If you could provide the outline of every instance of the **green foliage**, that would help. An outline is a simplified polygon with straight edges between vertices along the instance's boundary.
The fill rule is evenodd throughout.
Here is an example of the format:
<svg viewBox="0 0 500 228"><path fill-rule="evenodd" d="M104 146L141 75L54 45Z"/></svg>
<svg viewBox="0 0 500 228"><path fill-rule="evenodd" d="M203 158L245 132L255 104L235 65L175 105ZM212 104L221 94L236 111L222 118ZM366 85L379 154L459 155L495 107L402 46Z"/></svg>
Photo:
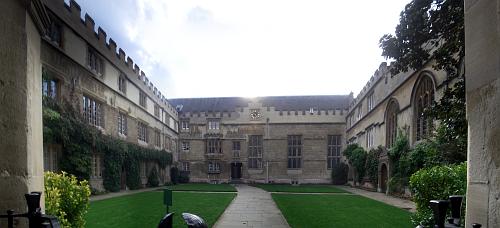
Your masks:
<svg viewBox="0 0 500 228"><path fill-rule="evenodd" d="M437 102L433 102L432 107L426 110L425 114L438 121L438 125L433 140L436 144L439 155L434 157L441 163L448 164L459 163L466 160L467 148L467 127L465 103L465 85L463 63L465 54L464 11L464 2L452 0L412 0L400 14L400 20L394 35L386 34L380 40L380 46L383 50L382 56L396 60L391 66L392 75L412 69L417 70L422 69L424 65L431 60L435 61L433 67L437 70L444 70L449 78L445 82L451 86L445 88L442 98Z"/></svg>
<svg viewBox="0 0 500 228"><path fill-rule="evenodd" d="M360 183L365 174L365 166L367 154L365 150L361 147L356 144L352 144L348 146L347 147L343 153L347 158L348 159L350 164L354 167L356 171L357 179Z"/></svg>
<svg viewBox="0 0 500 228"><path fill-rule="evenodd" d="M159 179L158 172L156 168L157 167L153 167L150 172L148 176L148 180L147 185L150 187L158 187L159 185Z"/></svg>
<svg viewBox="0 0 500 228"><path fill-rule="evenodd" d="M179 171L178 182L179 183L189 183L189 176L190 172L188 171Z"/></svg>
<svg viewBox="0 0 500 228"><path fill-rule="evenodd" d="M139 173L139 166L141 161L151 161L156 162L161 168L165 168L172 163L172 155L164 150L158 150L142 147L110 136L104 135L100 131L84 122L80 114L72 105L65 101L63 104L58 103L51 99L44 98L43 116L44 132L44 143L57 143L62 145L63 149L63 155L60 162L60 169L74 175L79 179L89 179L91 170L91 161L92 151L103 155L104 164L103 177L103 184L106 190L114 192L120 190L121 171L124 167L126 171L127 186L131 189L136 189L141 187Z"/></svg>
<svg viewBox="0 0 500 228"><path fill-rule="evenodd" d="M451 87L445 89L443 96L438 102L434 102L432 107L426 111L426 114L437 120L439 123L434 137L441 153L440 160L444 163L451 164L466 161L467 157L467 148L468 126L466 118L465 89L465 82L463 78L461 78Z"/></svg>
<svg viewBox="0 0 500 228"><path fill-rule="evenodd" d="M375 149L371 149L367 154L365 167L366 173L369 178L371 182L374 186L377 186L378 182L378 176L379 158L384 149L380 146L379 147Z"/></svg>
<svg viewBox="0 0 500 228"><path fill-rule="evenodd" d="M76 177L63 172L60 174L50 172L46 172L44 176L45 188L45 206L47 214L56 216L59 220L62 226L62 227L73 228L81 228L85 226L85 221L84 217L88 209L90 193L91 193L87 180L78 181Z"/></svg>
<svg viewBox="0 0 500 228"><path fill-rule="evenodd" d="M436 69L446 71L450 77L457 77L459 74L460 65L465 55L464 10L464 2L453 0L412 0L400 14L400 21L396 28L394 35L388 34L384 35L380 40L380 46L383 50L382 55L396 60L391 66L392 73L404 72L413 69L417 70L422 68L426 62L432 59L436 61ZM431 56L430 50L434 50Z"/></svg>
<svg viewBox="0 0 500 228"><path fill-rule="evenodd" d="M429 201L432 200L446 200L451 195L465 195L467 184L467 164L464 162L456 165L441 165L422 169L413 174L410 179L410 188L413 194L413 200L416 204L417 208L417 212L413 219L414 225L417 225L421 223L428 226L428 219L430 214Z"/></svg>
<svg viewBox="0 0 500 228"><path fill-rule="evenodd" d="M332 174L332 184L341 185L345 184L347 183L348 173L348 167L345 163L341 163L334 166L333 165L331 176Z"/></svg>
<svg viewBox="0 0 500 228"><path fill-rule="evenodd" d="M44 98L43 106L44 143L57 143L62 145L63 149L63 155L60 161L60 169L74 175L79 179L89 179L91 170L91 150L97 135L94 132L89 125L84 123L73 107L69 103L59 104L53 101L52 99Z"/></svg>
<svg viewBox="0 0 500 228"><path fill-rule="evenodd" d="M179 170L178 168L174 166L174 168L173 166L170 170L171 183L174 184L174 185L179 183Z"/></svg>

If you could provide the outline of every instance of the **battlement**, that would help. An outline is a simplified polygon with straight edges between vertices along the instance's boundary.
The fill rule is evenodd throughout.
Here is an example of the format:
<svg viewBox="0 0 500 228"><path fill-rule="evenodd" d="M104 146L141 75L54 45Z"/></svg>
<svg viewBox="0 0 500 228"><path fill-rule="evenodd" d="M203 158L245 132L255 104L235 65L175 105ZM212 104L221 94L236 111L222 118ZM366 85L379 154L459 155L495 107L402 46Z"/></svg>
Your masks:
<svg viewBox="0 0 500 228"><path fill-rule="evenodd" d="M90 45L128 77L136 86L149 95L149 97L161 106L167 111L178 117L178 114L176 110L146 76L146 75L134 61L131 57L127 55L123 49L118 47L115 41L110 37L108 38L105 30L100 26L95 30L96 25L94 19L88 14L86 12L83 19L80 5L74 0L69 0L69 5L64 2L64 0L51 0L45 2L46 7L50 10L70 27Z"/></svg>
<svg viewBox="0 0 500 228"><path fill-rule="evenodd" d="M382 62L379 66L379 67L370 78L358 95L352 101L349 105L349 111L350 111L357 106L359 102L363 100L363 99L367 94L367 93L371 91L374 85L380 80L389 72L390 66L391 65L387 65L387 62Z"/></svg>

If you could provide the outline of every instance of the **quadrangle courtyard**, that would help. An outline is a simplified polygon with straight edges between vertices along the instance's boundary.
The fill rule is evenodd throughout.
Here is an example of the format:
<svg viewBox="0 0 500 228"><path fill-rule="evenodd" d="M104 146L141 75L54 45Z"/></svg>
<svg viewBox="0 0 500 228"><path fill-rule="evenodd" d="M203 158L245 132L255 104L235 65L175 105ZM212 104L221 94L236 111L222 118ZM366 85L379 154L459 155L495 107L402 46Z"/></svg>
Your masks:
<svg viewBox="0 0 500 228"><path fill-rule="evenodd" d="M203 218L210 227L226 228L253 227L394 227L411 227L410 217L411 213L407 210L359 195L351 192L349 187L326 185L259 185L251 186L247 185L209 184L194 184L190 183L158 188L151 191L140 191L100 200L98 195L93 197L86 219L86 227L155 227L166 212L166 208L163 204L163 188L173 189L173 206L169 207L169 212L174 212L174 227L182 227L186 225L180 214L186 212L196 214ZM380 195L391 199L390 204L402 200L379 193L370 193ZM358 193L363 190L355 189Z"/></svg>

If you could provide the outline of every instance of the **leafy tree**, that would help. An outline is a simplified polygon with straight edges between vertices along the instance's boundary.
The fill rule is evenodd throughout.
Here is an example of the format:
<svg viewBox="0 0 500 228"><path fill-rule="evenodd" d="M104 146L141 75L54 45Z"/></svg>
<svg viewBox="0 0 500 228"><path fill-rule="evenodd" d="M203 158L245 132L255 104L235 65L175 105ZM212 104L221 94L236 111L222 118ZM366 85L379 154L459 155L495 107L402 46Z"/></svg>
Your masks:
<svg viewBox="0 0 500 228"><path fill-rule="evenodd" d="M380 40L380 46L383 50L382 55L387 58L396 60L391 65L391 73L395 74L410 70L420 70L428 61L435 60L434 69L446 71L448 77L446 82L451 85L444 90L443 96L438 102L434 102L432 106L426 113L439 122L434 139L438 145L442 161L446 163L457 163L466 160L467 142L467 123L465 115L465 87L463 62L465 54L464 11L464 2L453 0L412 0L400 14L400 21L396 28L395 34L386 34Z"/></svg>

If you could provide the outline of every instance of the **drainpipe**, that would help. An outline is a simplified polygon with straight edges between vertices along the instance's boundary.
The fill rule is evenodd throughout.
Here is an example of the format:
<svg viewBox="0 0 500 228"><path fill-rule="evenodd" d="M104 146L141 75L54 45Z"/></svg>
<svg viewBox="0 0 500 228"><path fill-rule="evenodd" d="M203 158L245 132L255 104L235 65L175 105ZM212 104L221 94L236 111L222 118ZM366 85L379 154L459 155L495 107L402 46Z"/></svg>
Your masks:
<svg viewBox="0 0 500 228"><path fill-rule="evenodd" d="M266 161L266 183L269 183L269 161Z"/></svg>

